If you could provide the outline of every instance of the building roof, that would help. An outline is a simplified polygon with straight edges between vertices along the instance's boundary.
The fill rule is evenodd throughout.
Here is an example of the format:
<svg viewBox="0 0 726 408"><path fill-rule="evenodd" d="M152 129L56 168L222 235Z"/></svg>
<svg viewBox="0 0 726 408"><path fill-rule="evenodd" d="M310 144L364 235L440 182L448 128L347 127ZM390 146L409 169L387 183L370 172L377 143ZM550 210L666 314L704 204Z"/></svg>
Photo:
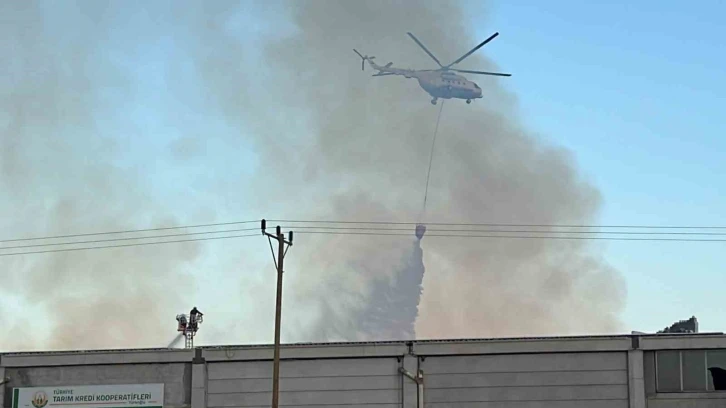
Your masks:
<svg viewBox="0 0 726 408"><path fill-rule="evenodd" d="M648 350L726 348L726 336L722 333L638 334L616 335L495 338L467 339L433 339L409 341L347 342L319 343L298 343L282 345L281 359L393 357L411 353L424 356L482 354L565 353L626 351L635 349ZM153 348L17 352L0 354L0 366L12 367L136 363L188 363L195 359L214 361L268 360L272 358L273 347L267 343L246 345L224 345L204 346L188 349Z"/></svg>

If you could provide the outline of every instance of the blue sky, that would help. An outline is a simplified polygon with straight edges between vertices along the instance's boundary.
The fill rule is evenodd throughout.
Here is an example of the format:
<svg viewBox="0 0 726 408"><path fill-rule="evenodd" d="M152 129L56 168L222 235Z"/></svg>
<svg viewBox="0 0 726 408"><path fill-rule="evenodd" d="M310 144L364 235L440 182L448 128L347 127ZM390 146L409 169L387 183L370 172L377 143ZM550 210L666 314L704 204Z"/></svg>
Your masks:
<svg viewBox="0 0 726 408"><path fill-rule="evenodd" d="M726 29L720 16L726 15L726 4L720 1L705 1L694 4L679 2L550 2L522 1L514 2L490 2L487 9L472 7L472 20L477 20L477 38L484 38L495 30L501 35L487 47L486 54L495 60L501 69L514 75L505 85L518 96L522 116L530 128L546 140L573 150L581 170L602 192L605 204L599 224L726 226L726 160L726 121L722 120L726 97L726 57L722 52ZM697 315L703 330L723 331L726 327L725 308L720 301L726 281L723 243L657 243L609 242L605 257L627 277L629 299L624 319L633 330L656 330L673 320Z"/></svg>

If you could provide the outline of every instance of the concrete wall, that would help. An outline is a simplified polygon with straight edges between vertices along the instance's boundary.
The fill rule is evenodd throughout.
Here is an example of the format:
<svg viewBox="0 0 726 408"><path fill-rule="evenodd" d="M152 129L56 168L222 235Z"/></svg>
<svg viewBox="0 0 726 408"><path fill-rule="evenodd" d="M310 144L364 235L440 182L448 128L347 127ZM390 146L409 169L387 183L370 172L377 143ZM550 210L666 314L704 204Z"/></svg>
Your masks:
<svg viewBox="0 0 726 408"><path fill-rule="evenodd" d="M5 396L4 398L5 393L6 385L4 385L5 377L6 379L5 373L5 369L2 365L2 360L0 356L0 384L4 384L0 386L0 401L2 401L3 406L6 406L5 402Z"/></svg>
<svg viewBox="0 0 726 408"><path fill-rule="evenodd" d="M191 408L191 363L193 351L166 351L162 353L157 351L141 352L137 351L123 352L114 352L59 353L37 354L4 355L0 361L10 382L4 386L5 392L2 405L7 408L11 407L12 388L69 385L98 385L160 383L165 384L164 397L164 406L170 408Z"/></svg>
<svg viewBox="0 0 726 408"><path fill-rule="evenodd" d="M513 408L628 407L726 407L726 393L718 392L664 394L656 392L654 351L702 348L726 349L726 336L613 336L578 338L547 338L335 344L287 345L281 350L281 405L288 407L421 407L490 407ZM192 350L144 350L50 353L8 354L0 356L0 376L10 377L10 382L0 387L0 397L5 408L11 407L11 387L137 383L165 383L165 406L171 408L242 408L271 406L272 348L265 346L241 347L209 347ZM402 370L413 376L421 374L420 383L402 374Z"/></svg>
<svg viewBox="0 0 726 408"><path fill-rule="evenodd" d="M170 364L165 364L109 365L100 366L90 365L63 367L36 367L7 369L6 374L13 379L13 387L59 386L68 385L98 385L160 383L165 384L164 395L164 406L171 408L186 408L191 406L190 384L191 378L191 364ZM10 407L11 392L8 392L3 406Z"/></svg>

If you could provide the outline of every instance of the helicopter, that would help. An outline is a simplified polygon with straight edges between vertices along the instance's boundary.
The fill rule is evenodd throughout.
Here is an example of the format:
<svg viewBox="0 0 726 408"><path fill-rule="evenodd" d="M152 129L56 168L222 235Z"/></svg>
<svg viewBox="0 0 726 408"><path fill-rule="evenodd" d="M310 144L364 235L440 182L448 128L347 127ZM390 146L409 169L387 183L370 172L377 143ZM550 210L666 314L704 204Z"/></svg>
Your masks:
<svg viewBox="0 0 726 408"><path fill-rule="evenodd" d="M495 33L455 61L447 65L443 65L423 44L419 39L410 32L406 33L414 41L439 65L438 69L417 70L397 68L390 62L383 66L374 63L375 56L364 56L355 49L352 50L362 59L360 67L364 70L366 60L377 73L371 76L376 77L380 76L397 75L417 79L420 86L432 97L431 104L436 105L438 99L465 99L468 105L474 99L482 98L482 89L474 82L454 72L508 77L512 74L456 69L451 67L461 62L483 46L497 37L499 33Z"/></svg>

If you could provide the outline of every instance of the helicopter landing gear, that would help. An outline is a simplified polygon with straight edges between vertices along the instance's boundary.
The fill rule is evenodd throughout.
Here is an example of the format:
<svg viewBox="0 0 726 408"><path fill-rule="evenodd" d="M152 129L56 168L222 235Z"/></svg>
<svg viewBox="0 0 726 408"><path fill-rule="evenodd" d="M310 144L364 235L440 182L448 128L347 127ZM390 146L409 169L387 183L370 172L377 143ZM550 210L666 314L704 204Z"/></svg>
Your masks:
<svg viewBox="0 0 726 408"><path fill-rule="evenodd" d="M471 99L467 99L466 102L468 104L472 103L471 102Z"/></svg>
<svg viewBox="0 0 726 408"><path fill-rule="evenodd" d="M433 98L431 101L432 106L433 105L436 105L437 103L437 98Z"/></svg>

